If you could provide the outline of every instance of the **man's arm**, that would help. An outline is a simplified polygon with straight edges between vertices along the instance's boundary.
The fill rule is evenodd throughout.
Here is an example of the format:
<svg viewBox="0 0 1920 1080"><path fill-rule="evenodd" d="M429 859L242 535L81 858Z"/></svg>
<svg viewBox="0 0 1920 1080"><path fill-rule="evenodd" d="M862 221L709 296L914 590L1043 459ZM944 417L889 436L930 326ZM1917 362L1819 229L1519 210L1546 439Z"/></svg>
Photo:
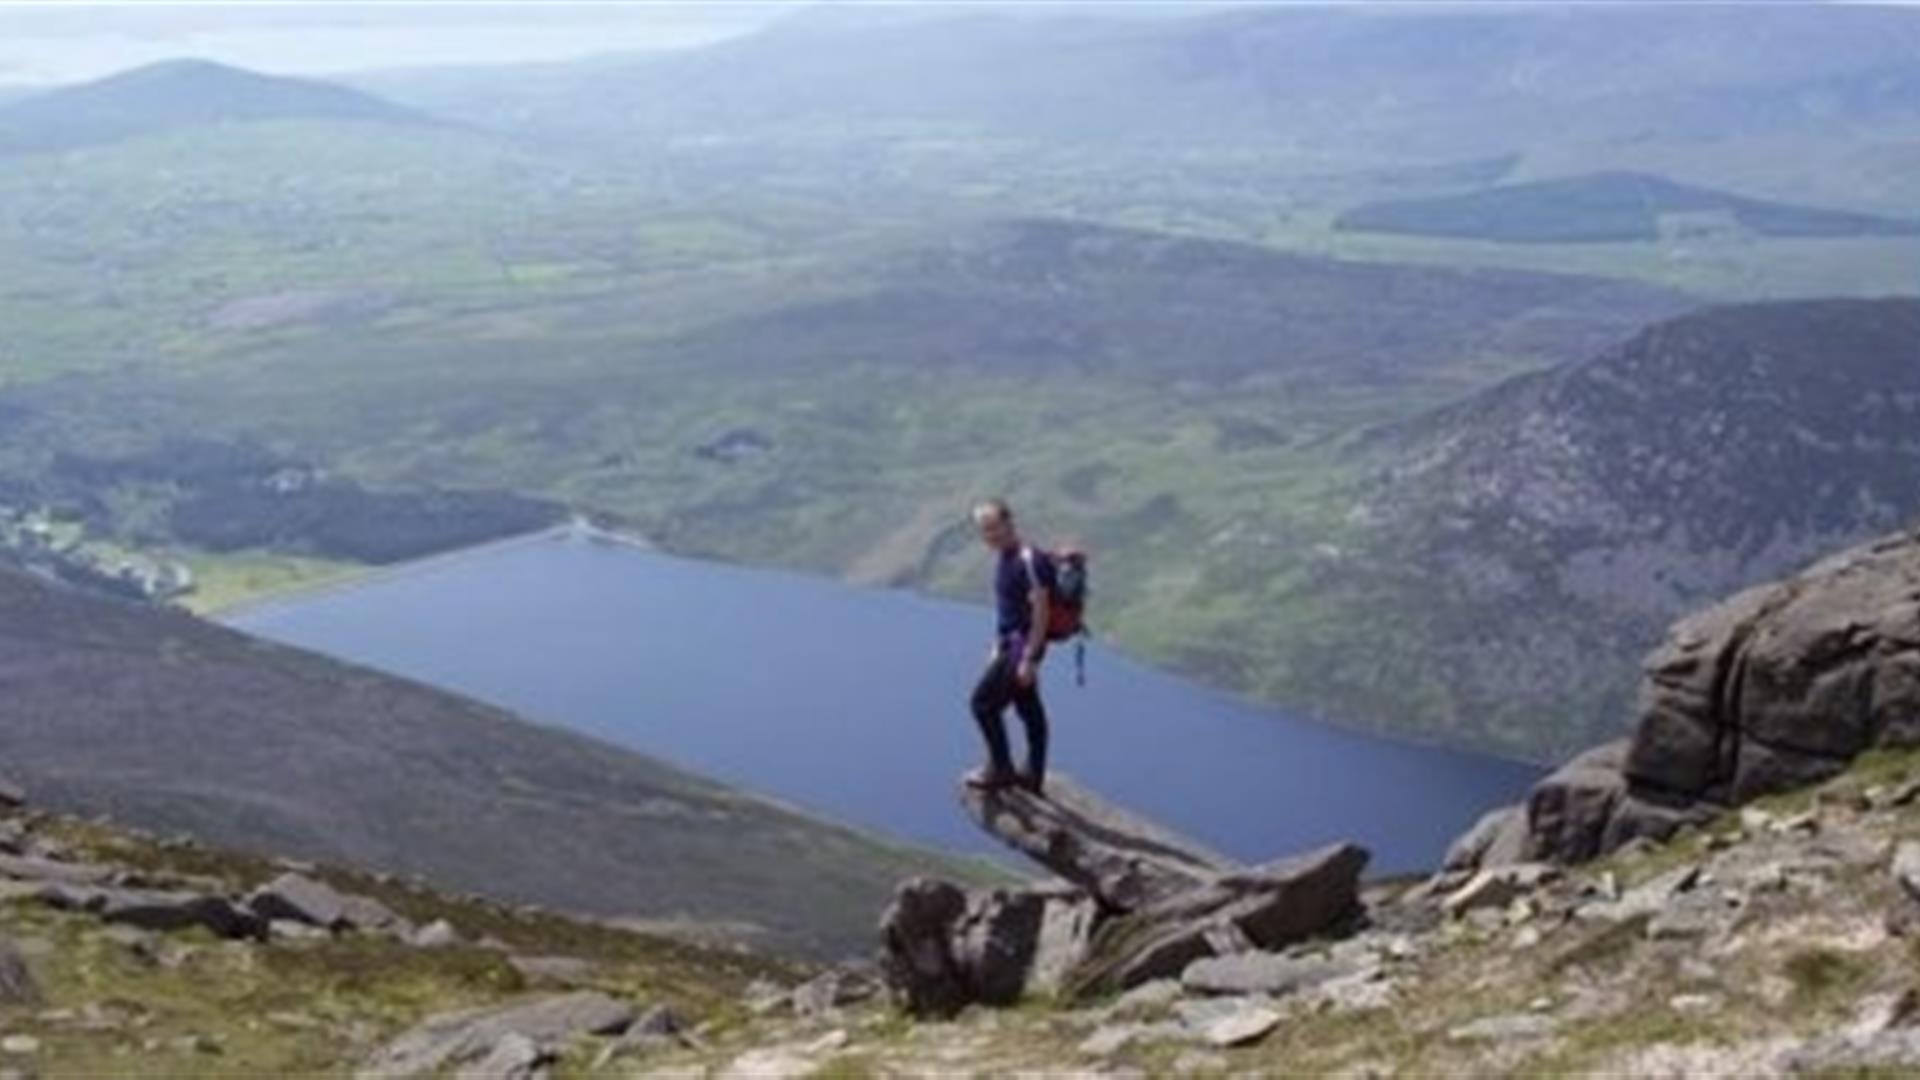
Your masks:
<svg viewBox="0 0 1920 1080"><path fill-rule="evenodd" d="M1047 642L1047 629L1050 623L1050 593L1046 588L1037 586L1030 591L1031 624L1025 638L1022 655L1019 659L1015 677L1021 685L1032 685L1038 665Z"/></svg>

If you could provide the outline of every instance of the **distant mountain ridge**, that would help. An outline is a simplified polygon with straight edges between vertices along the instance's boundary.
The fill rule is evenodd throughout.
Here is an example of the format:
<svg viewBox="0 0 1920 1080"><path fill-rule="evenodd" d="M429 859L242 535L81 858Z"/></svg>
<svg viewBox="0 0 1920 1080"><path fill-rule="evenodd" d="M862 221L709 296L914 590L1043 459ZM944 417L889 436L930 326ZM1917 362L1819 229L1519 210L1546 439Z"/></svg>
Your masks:
<svg viewBox="0 0 1920 1080"><path fill-rule="evenodd" d="M331 82L266 75L210 61L186 59L155 63L80 85L55 89L0 105L0 153L27 153L63 150L110 143L184 128L278 120L319 119L417 126L441 123L428 115Z"/></svg>
<svg viewBox="0 0 1920 1080"><path fill-rule="evenodd" d="M1678 613L1920 517L1920 299L1774 301L1714 307L1660 322L1589 359L1508 381L1456 405L1377 433L1362 452L1380 463L1377 476L1355 506L1369 549L1335 574L1338 589L1383 590L1418 629L1414 648L1389 651L1450 702L1442 708L1487 743L1530 752L1564 752L1618 733L1634 663Z"/></svg>
<svg viewBox="0 0 1920 1080"><path fill-rule="evenodd" d="M1613 242L1660 239L1664 217L1677 214L1699 215L1689 227L1697 231L1722 227L1715 218L1768 237L1920 236L1920 220L1909 220L1748 198L1640 172L1610 171L1501 185L1456 195L1369 203L1344 212L1333 222L1336 229L1528 243Z"/></svg>
<svg viewBox="0 0 1920 1080"><path fill-rule="evenodd" d="M1920 47L1920 16L1894 8L1791 4L1755 5L1730 18L1725 10L1623 4L1434 10L1422 5L1216 10L1176 17L1121 19L1055 11L1037 15L944 11L920 18L854 19L805 10L760 32L683 52L516 69L515 78L392 73L359 81L447 114L552 132L655 135L964 132L1072 138L1197 141L1262 136L1284 147L1312 134L1339 133L1343 143L1452 153L1501 152L1565 130L1572 115L1582 131L1614 136L1731 125L1747 130L1817 126L1830 105L1910 117L1918 103L1900 79Z"/></svg>

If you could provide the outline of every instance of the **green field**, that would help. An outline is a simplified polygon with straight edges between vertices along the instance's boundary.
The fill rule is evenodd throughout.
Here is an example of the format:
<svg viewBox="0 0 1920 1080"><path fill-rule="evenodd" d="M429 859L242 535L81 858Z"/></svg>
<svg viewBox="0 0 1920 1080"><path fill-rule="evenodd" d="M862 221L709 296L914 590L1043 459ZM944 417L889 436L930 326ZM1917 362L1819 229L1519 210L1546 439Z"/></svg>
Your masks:
<svg viewBox="0 0 1920 1080"><path fill-rule="evenodd" d="M197 550L170 525L207 479L143 473L94 485L74 478L132 459L162 460L181 437L252 448L384 494L446 489L539 496L683 552L974 597L981 565L963 527L966 504L985 492L1009 495L1042 535L1085 542L1097 554L1097 631L1126 650L1226 688L1353 723L1535 755L1558 749L1569 725L1498 726L1462 713L1430 672L1411 678L1426 630L1405 619L1406 590L1353 586L1355 492L1374 466L1354 438L1523 372L1581 357L1654 317L1713 299L1910 290L1920 242L1908 237L1517 245L1341 232L1340 212L1368 200L1457 189L1528 161L1444 167L1221 144L1168 150L989 137L867 142L812 128L739 158L592 152L463 130L295 121L182 132L7 162L0 190L0 502L68 506L98 541L184 553L197 573L201 611L352 571L359 559L297 537L229 551ZM740 430L770 441L770 451L723 461L701 450ZM1709 146L1665 161L1723 173L1739 160Z"/></svg>

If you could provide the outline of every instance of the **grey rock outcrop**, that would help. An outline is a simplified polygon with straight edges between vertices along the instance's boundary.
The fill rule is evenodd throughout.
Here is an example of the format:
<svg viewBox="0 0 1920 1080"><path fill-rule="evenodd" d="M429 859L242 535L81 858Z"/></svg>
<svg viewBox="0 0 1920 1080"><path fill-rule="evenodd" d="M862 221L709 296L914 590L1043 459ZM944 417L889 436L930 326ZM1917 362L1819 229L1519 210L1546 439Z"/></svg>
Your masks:
<svg viewBox="0 0 1920 1080"><path fill-rule="evenodd" d="M107 922L160 931L202 926L223 937L263 939L267 936L267 921L226 897L186 891L108 888L55 883L45 886L39 894L42 901L55 908L88 912Z"/></svg>
<svg viewBox="0 0 1920 1080"><path fill-rule="evenodd" d="M971 1003L1010 1005L1025 994L1056 989L1087 954L1095 922L1096 906L1088 896L1067 888L966 891L948 882L917 878L903 884L882 919L883 977L899 1002L915 1015L948 1016Z"/></svg>
<svg viewBox="0 0 1920 1080"><path fill-rule="evenodd" d="M1205 885L1105 921L1096 935L1088 961L1075 974L1073 988L1083 993L1122 990L1159 978L1178 977L1196 960L1256 950L1275 950L1317 935L1335 932L1359 912L1358 882L1369 855L1356 845L1340 844L1257 868L1223 875Z"/></svg>
<svg viewBox="0 0 1920 1080"><path fill-rule="evenodd" d="M1110 910L1123 911L1200 886L1237 867L1233 861L1096 797L1065 775L1050 776L1044 798L1020 789L985 792L962 786L962 807L982 830L1084 890Z"/></svg>
<svg viewBox="0 0 1920 1080"><path fill-rule="evenodd" d="M916 1015L950 1015L970 1003L1009 1004L1030 993L1059 991L1074 996L1126 989L1159 979L1178 979L1195 960L1273 949L1339 929L1360 910L1358 878L1369 857L1362 848L1343 844L1257 867L1246 867L1100 800L1065 777L1055 776L1044 797L1019 789L984 793L963 788L962 805L983 829L1067 880L1055 886L970 892L948 883L917 878L902 885L882 920L884 978L895 999Z"/></svg>
<svg viewBox="0 0 1920 1080"><path fill-rule="evenodd" d="M329 885L301 874L289 872L281 875L254 892L248 899L248 906L263 918L292 920L331 930L343 929L348 926L345 897Z"/></svg>
<svg viewBox="0 0 1920 1080"><path fill-rule="evenodd" d="M637 1015L633 1006L597 992L579 992L524 1001L499 1007L464 1010L431 1017L379 1049L367 1062L360 1075L381 1078L417 1075L487 1060L500 1053L500 1062L525 1059L524 1046L547 1047L581 1035L619 1035L633 1024Z"/></svg>
<svg viewBox="0 0 1920 1080"><path fill-rule="evenodd" d="M1533 860L1579 863L1641 838L1663 839L1681 827L1765 794L1822 780L1843 770L1852 758L1870 748L1920 743L1920 530L1909 530L1834 555L1785 580L1752 588L1674 623L1663 643L1645 659L1632 736L1580 754L1536 786L1524 804L1492 812L1455 843L1446 860L1449 870Z"/></svg>

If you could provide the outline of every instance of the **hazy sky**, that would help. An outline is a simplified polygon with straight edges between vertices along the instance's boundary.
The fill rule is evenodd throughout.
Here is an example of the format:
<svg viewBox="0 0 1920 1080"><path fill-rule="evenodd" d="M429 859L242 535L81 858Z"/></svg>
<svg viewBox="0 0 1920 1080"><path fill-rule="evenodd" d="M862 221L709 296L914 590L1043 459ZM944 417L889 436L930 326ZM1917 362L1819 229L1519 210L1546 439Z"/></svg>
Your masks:
<svg viewBox="0 0 1920 1080"><path fill-rule="evenodd" d="M751 30L793 9L792 2L670 3L580 3L570 2L472 3L461 0L313 0L291 3L171 3L155 0L95 4L69 0L41 3L0 0L0 84L43 83L80 80L156 60L185 56L204 57L281 73L314 73L455 63L548 60L614 51L683 47Z"/></svg>

